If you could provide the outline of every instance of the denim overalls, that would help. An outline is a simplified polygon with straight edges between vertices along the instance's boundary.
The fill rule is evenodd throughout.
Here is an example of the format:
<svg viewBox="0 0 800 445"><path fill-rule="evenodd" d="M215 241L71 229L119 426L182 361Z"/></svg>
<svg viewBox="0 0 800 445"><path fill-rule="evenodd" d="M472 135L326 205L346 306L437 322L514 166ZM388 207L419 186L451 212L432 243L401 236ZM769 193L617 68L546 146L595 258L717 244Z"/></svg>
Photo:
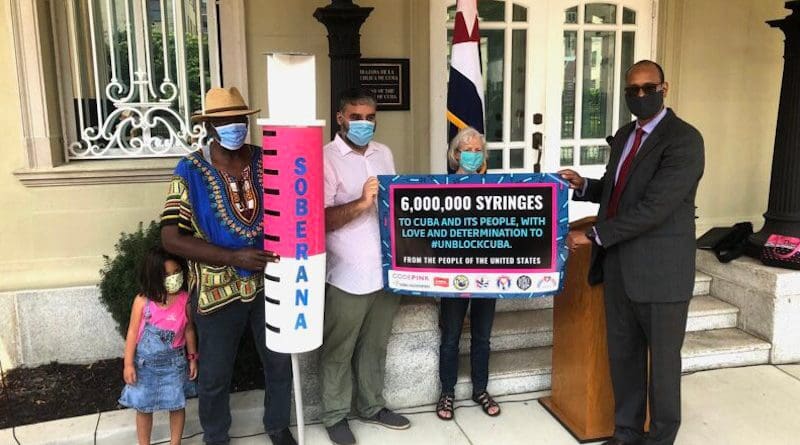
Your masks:
<svg viewBox="0 0 800 445"><path fill-rule="evenodd" d="M135 385L125 385L118 403L124 406L135 409L140 412L150 413L162 410L173 411L185 408L186 397L196 396L196 387L195 382L188 380L188 373L187 362L183 348L172 348L175 333L169 330L161 329L149 323L151 317L150 308L151 302L148 298L144 312L145 327L136 348L134 363L137 379Z"/></svg>

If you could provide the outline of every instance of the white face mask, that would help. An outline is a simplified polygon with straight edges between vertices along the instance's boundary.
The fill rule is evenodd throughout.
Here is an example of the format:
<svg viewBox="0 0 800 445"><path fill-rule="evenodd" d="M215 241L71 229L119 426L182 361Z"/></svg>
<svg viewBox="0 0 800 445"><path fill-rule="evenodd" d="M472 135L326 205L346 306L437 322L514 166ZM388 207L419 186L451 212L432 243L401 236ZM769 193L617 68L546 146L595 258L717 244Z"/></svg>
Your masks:
<svg viewBox="0 0 800 445"><path fill-rule="evenodd" d="M170 294L176 293L180 291L183 284L184 279L182 271L174 274L166 276L164 282L165 287L166 291Z"/></svg>

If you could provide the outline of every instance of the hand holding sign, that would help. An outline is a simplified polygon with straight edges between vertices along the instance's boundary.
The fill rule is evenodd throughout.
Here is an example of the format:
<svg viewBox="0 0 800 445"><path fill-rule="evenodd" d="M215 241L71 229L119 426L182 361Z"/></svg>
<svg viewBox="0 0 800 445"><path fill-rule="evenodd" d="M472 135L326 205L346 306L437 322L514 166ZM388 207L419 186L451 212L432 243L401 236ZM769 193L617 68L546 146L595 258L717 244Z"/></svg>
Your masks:
<svg viewBox="0 0 800 445"><path fill-rule="evenodd" d="M361 200L365 208L375 203L377 198L379 187L379 183L376 177L373 176L368 178L366 182L364 183L363 188Z"/></svg>
<svg viewBox="0 0 800 445"><path fill-rule="evenodd" d="M581 190L584 186L586 180L578 173L573 170L569 169L563 169L557 173L565 180L569 182L571 188L577 190Z"/></svg>
<svg viewBox="0 0 800 445"><path fill-rule="evenodd" d="M233 266L252 271L263 271L267 264L273 262L278 262L279 258L275 253L256 248L246 248L233 251L230 263Z"/></svg>
<svg viewBox="0 0 800 445"><path fill-rule="evenodd" d="M584 232L578 231L570 231L567 237L567 246L570 251L573 251L577 248L584 245L590 245L591 241Z"/></svg>

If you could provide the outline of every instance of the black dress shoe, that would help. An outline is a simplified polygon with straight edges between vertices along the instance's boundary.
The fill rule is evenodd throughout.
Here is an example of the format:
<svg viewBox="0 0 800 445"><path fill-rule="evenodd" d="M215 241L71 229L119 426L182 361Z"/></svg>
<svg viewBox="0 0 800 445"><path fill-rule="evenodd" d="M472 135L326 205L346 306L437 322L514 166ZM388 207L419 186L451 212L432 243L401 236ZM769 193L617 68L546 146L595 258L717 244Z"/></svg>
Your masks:
<svg viewBox="0 0 800 445"><path fill-rule="evenodd" d="M268 434L271 440L273 445L298 445L294 438L291 432L288 428L286 428L278 433L272 434Z"/></svg>

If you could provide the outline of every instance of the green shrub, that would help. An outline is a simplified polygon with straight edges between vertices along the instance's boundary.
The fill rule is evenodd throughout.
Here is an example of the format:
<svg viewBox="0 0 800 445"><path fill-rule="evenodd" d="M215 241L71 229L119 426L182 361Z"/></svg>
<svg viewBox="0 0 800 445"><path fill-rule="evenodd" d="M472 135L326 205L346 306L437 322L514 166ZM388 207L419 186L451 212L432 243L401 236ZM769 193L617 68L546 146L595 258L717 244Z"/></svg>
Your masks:
<svg viewBox="0 0 800 445"><path fill-rule="evenodd" d="M139 291L137 279L139 266L148 250L160 243L160 226L152 220L146 229L141 221L137 230L131 234L122 233L115 247L116 255L113 259L104 254L105 267L100 271L101 279L100 284L101 300L117 324L118 331L125 339L127 332L133 300ZM248 325L240 342L234 369L232 389L245 390L256 388L263 388L263 370Z"/></svg>
<svg viewBox="0 0 800 445"><path fill-rule="evenodd" d="M122 233L115 247L116 254L112 260L107 254L103 256L105 264L100 273L101 277L100 286L100 299L115 320L120 334L125 337L127 332L133 300L139 291L137 279L139 266L142 262L148 250L160 243L160 226L152 220L145 230L143 223L140 222L137 230L131 234Z"/></svg>

